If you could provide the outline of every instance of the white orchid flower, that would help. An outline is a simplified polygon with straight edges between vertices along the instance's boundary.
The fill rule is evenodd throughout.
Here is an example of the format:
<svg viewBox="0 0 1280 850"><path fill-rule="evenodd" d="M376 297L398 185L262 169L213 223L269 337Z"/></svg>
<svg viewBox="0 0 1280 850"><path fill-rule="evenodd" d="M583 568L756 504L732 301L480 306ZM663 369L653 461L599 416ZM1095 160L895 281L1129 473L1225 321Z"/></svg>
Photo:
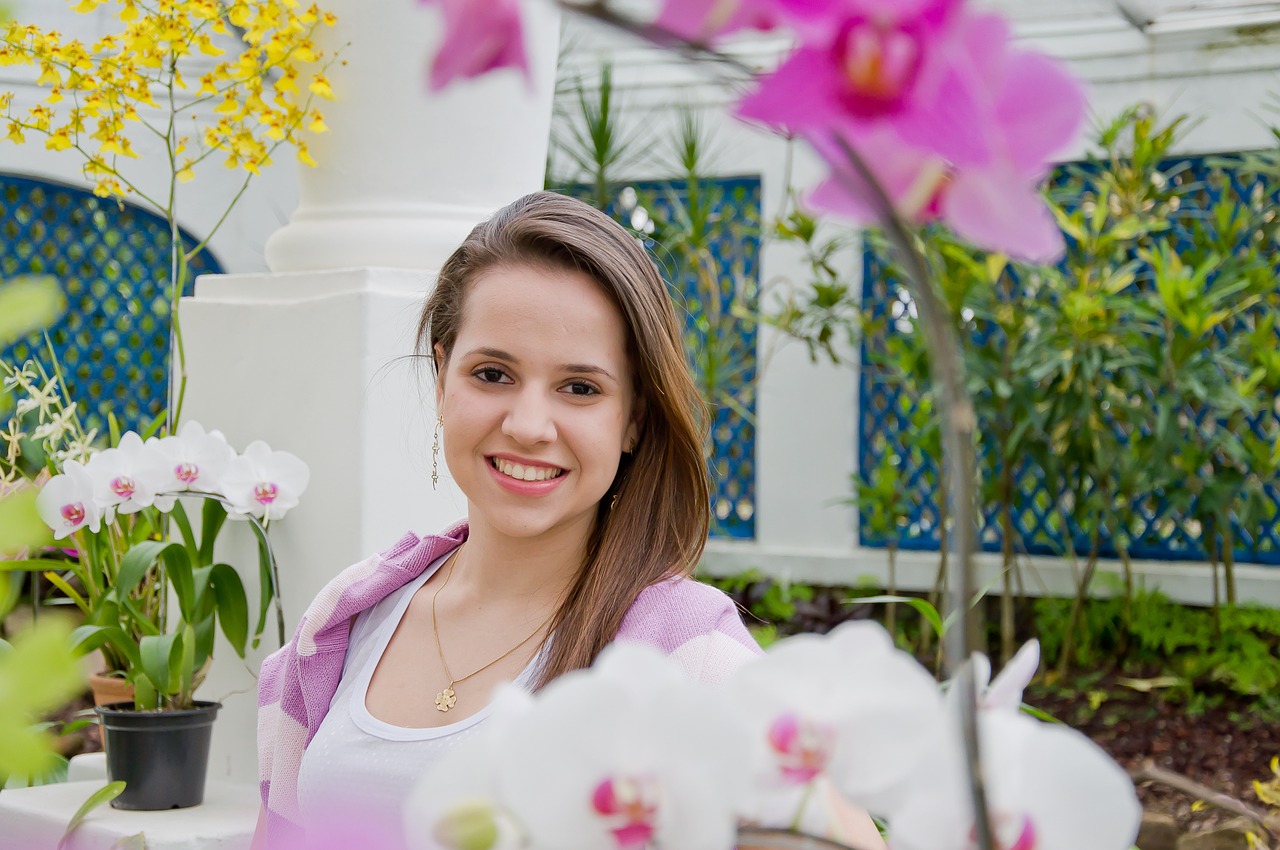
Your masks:
<svg viewBox="0 0 1280 850"><path fill-rule="evenodd" d="M1140 823L1141 809L1130 777L1085 735L1064 725L1042 723L1016 711L993 710L979 713L981 760L996 847L1002 850L1125 850L1131 847ZM975 822L958 722L953 722L943 743L913 781L908 798L890 815L889 843L892 850L973 850Z"/></svg>
<svg viewBox="0 0 1280 850"><path fill-rule="evenodd" d="M85 467L93 479L95 499L109 521L114 513L131 514L155 504L163 511L172 507L172 498L157 498L165 482L166 476L163 459L153 445L146 445L135 431L125 432L117 447L98 452L91 457Z"/></svg>
<svg viewBox="0 0 1280 850"><path fill-rule="evenodd" d="M992 681L990 660L983 654L973 655L974 667L975 689L979 696L977 701L981 710L1006 710L1017 711L1021 706L1023 693L1038 669L1040 656L1038 640L1033 638L1023 645Z"/></svg>
<svg viewBox="0 0 1280 850"><path fill-rule="evenodd" d="M261 519L278 520L297 504L309 481L309 467L294 455L285 451L272 451L264 441L255 441L246 448L243 454L231 460L223 477L222 492L234 510L228 516L235 518L250 515Z"/></svg>
<svg viewBox="0 0 1280 850"><path fill-rule="evenodd" d="M882 813L894 804L941 733L944 715L942 698L934 678L908 654L895 649L887 633L877 623L846 623L826 636L800 635L776 643L765 656L742 667L727 683L730 695L751 724L751 744L755 757L753 816L764 826L785 827L797 822L818 834L834 836L835 823L823 823L821 800L828 782L849 800L873 813Z"/></svg>
<svg viewBox="0 0 1280 850"><path fill-rule="evenodd" d="M206 432L198 422L188 421L177 434L156 441L157 449L165 461L168 478L162 488L165 492L195 490L220 493L221 480L235 453L220 431Z"/></svg>
<svg viewBox="0 0 1280 850"><path fill-rule="evenodd" d="M542 691L528 712L511 722L499 760L498 781L501 801L527 832L531 846L545 850L637 850L651 846L699 850L729 850L733 847L738 813L742 810L748 764L743 729L734 722L734 712L725 694L685 678L669 659L650 648L630 643L609 647L592 669L564 675Z"/></svg>
<svg viewBox="0 0 1280 850"><path fill-rule="evenodd" d="M62 473L51 478L43 487L37 497L37 509L44 522L53 530L55 539L62 539L86 526L93 532L99 531L103 514L94 500L94 485L91 477L83 465L76 461L66 461Z"/></svg>
<svg viewBox="0 0 1280 850"><path fill-rule="evenodd" d="M521 850L528 845L523 831L499 799L497 770L499 760L507 742L511 721L530 709L533 698L521 688L511 685L499 689L493 698L491 712L477 736L464 740L461 746L451 749L413 789L405 803L404 834L410 850Z"/></svg>

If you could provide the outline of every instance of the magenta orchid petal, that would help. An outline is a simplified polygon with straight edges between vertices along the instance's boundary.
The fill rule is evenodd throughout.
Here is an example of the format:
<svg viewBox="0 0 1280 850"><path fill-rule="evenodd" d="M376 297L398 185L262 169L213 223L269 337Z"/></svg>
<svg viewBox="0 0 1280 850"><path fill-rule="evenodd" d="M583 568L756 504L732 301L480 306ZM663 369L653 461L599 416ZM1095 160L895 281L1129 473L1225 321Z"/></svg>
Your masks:
<svg viewBox="0 0 1280 850"><path fill-rule="evenodd" d="M980 248L1001 253L1032 263L1054 263L1066 252L1064 238L1044 200L1027 179L1007 167L963 170L956 173L943 199L943 218L956 234Z"/></svg>
<svg viewBox="0 0 1280 850"><path fill-rule="evenodd" d="M1084 120L1086 110L1084 93L1080 84L1057 62L1041 54L1019 51L1011 57L996 114L998 126L1002 128L1009 156L1016 169L1021 173L1037 177L1047 171L1049 157L1059 152L1074 139Z"/></svg>
<svg viewBox="0 0 1280 850"><path fill-rule="evenodd" d="M739 117L794 131L826 128L841 122L844 116L839 103L840 82L837 69L823 50L801 47L772 73L762 79L756 89L741 100L735 111Z"/></svg>
<svg viewBox="0 0 1280 850"><path fill-rule="evenodd" d="M778 24L778 15L774 3L769 0L666 0L655 22L657 26L691 41L708 41L741 29L769 30Z"/></svg>
<svg viewBox="0 0 1280 850"><path fill-rule="evenodd" d="M510 67L519 69L528 78L529 72L519 0L423 0L428 4L440 5L444 20L444 38L432 64L429 83L432 90L439 90L458 78L472 78L500 68Z"/></svg>
<svg viewBox="0 0 1280 850"><path fill-rule="evenodd" d="M897 212L910 222L930 221L937 216L939 195L945 187L948 175L946 164L938 157L924 150L905 143L889 130L880 130L849 142L848 147L852 149L874 175ZM879 224L882 217L873 200L871 189L849 160L846 150L834 137L815 134L807 137L814 148L832 168L832 175L809 194L808 201L813 207L848 217L860 224Z"/></svg>
<svg viewBox="0 0 1280 850"><path fill-rule="evenodd" d="M926 147L957 165L986 164L1003 148L999 128L995 126L996 99L1010 42L1008 27L1001 18L991 15L966 15L959 18L950 39L936 46L930 62L922 71L916 98L894 121L895 128L909 142Z"/></svg>

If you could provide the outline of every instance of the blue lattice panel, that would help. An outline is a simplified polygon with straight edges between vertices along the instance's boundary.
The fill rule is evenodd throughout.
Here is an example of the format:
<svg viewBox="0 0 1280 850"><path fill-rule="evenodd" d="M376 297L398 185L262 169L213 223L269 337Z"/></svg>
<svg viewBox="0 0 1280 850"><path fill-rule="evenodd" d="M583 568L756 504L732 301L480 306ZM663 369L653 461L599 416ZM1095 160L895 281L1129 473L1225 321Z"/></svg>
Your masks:
<svg viewBox="0 0 1280 850"><path fill-rule="evenodd" d="M112 410L124 429L144 427L164 410L168 379L170 262L168 225L161 217L133 205L99 197L79 188L10 175L0 175L0 277L40 273L56 278L66 297L67 313L48 331L53 349L85 426L105 434L107 412ZM0 351L0 358L17 365L28 359L49 360L43 336L37 332ZM197 274L222 271L206 250L193 262L187 295Z"/></svg>
<svg viewBox="0 0 1280 850"><path fill-rule="evenodd" d="M888 273L885 257L870 243L863 256L863 303L869 332L864 335L859 385L858 468L871 472L888 456L894 458L908 507L906 526L900 529L899 547L914 550L937 550L940 545L938 475L935 458L912 448L918 432L922 388L901 371L878 368L876 358L889 356L895 335L910 332L910 299L901 285ZM1259 212L1280 206L1280 183L1254 169L1243 168L1238 157L1177 157L1162 164L1161 171L1178 191L1180 206L1171 223L1175 246L1182 255L1204 254L1217 234L1212 208L1222 200ZM1049 491L1044 472L1034 463L1024 462L1013 472L1019 496L1012 512L1017 551L1050 555L1072 550L1087 555L1086 534L1067 517L1064 523L1054 510L1058 495ZM1196 501L1180 508L1170 505L1160 492L1137 498L1132 505L1135 520L1129 552L1134 559L1205 560L1206 553L1199 526L1192 519ZM1271 521L1248 527L1233 521L1237 561L1280 565L1280 482L1272 481L1264 489ZM1004 539L993 507L981 515L980 544L985 551L1000 551ZM1220 342L1230 334L1249 333L1252 314L1247 311L1216 329ZM1246 424L1258 434L1274 433L1277 410L1262 410ZM884 546L887 541L869 530L869 510L860 516L860 543L865 546ZM1200 428L1223 426L1206 421L1205 411L1182 410L1191 426ZM994 445L980 443L981 469L994 469ZM1117 554L1110 540L1102 540L1101 554L1105 557ZM1051 181L1059 190L1065 183L1066 169L1060 169ZM1272 242L1272 264L1280 275L1280 252ZM1077 173L1096 174L1094 166L1076 166ZM1139 285L1150 278L1149 271L1138 270ZM1060 199L1071 209L1070 199Z"/></svg>
<svg viewBox="0 0 1280 850"><path fill-rule="evenodd" d="M688 181L640 181L617 186L605 211L625 224L643 230L646 220L654 225L645 235L646 244L668 283L677 311L683 318L686 346L695 378L713 410L708 458L713 484L713 534L720 537L753 538L755 533L755 467L756 331L754 322L736 316L734 305L754 313L758 303L761 200L760 180L754 176L700 180L691 195ZM696 209L702 209L705 237L694 240L701 250L690 250L682 235L690 232L691 213L697 221ZM568 187L569 194L592 201L589 186Z"/></svg>

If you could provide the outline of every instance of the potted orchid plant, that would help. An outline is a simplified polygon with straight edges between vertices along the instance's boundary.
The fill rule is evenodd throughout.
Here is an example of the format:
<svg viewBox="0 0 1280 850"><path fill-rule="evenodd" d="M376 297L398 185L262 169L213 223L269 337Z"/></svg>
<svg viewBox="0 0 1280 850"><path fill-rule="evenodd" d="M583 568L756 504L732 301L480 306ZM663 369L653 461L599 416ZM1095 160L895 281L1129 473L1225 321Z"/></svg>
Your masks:
<svg viewBox="0 0 1280 850"><path fill-rule="evenodd" d="M6 384L26 391L8 435L10 445L25 449L8 466L23 466L40 489L36 503L41 517L65 548L52 550L52 556L5 562L5 567L37 571L83 614L83 623L71 635L76 652L100 651L106 667L103 676L128 687L97 712L103 717L109 775L129 783L112 805L123 808L167 808L200 803L211 725L220 705L194 699L213 655L217 630L240 657L262 637L276 593L277 577L267 529L296 505L308 482L309 468L295 456L254 441L241 454L234 451L222 434L189 420L176 435L145 438L135 431L112 433L109 448L94 448L95 434L82 430L74 403L64 404L58 390L59 378L28 362L22 369L9 369ZM248 521L257 533L259 546L257 619L253 627L244 580L232 565L217 560L216 542L227 519ZM137 726L160 724L183 733L169 735L177 750L169 753L149 738L138 744L119 739ZM190 779L176 779L172 770L190 762ZM188 740L185 733L202 727L203 740ZM32 476L31 459L42 461ZM283 630L277 603L277 626Z"/></svg>

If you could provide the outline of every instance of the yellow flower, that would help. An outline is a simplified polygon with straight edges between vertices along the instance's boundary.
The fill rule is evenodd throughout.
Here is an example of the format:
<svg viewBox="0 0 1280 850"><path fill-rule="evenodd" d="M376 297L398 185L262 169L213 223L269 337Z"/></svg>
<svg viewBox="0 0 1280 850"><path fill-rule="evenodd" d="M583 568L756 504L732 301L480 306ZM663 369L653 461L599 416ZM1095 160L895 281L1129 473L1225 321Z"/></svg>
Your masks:
<svg viewBox="0 0 1280 850"><path fill-rule="evenodd" d="M8 126L8 134L5 140L19 144L23 143L25 140L21 125L15 121L11 121Z"/></svg>
<svg viewBox="0 0 1280 850"><path fill-rule="evenodd" d="M46 148L52 150L66 150L72 146L72 142L70 135L69 128L62 128L57 131L49 135L46 141Z"/></svg>
<svg viewBox="0 0 1280 850"><path fill-rule="evenodd" d="M303 145L299 145L297 151L297 159L304 164L310 167L314 167L319 166L317 162L309 153L307 146Z"/></svg>
<svg viewBox="0 0 1280 850"><path fill-rule="evenodd" d="M334 99L335 95L326 77L321 74L317 74L313 79L309 86L309 90L318 96L328 99Z"/></svg>
<svg viewBox="0 0 1280 850"><path fill-rule="evenodd" d="M191 162L189 159L178 172L176 172L175 177L178 181L184 183L189 182L195 178L195 174L191 166Z"/></svg>
<svg viewBox="0 0 1280 850"><path fill-rule="evenodd" d="M316 110L311 113L311 121L306 128L311 132L318 133L328 132L329 129L324 122L322 114Z"/></svg>

